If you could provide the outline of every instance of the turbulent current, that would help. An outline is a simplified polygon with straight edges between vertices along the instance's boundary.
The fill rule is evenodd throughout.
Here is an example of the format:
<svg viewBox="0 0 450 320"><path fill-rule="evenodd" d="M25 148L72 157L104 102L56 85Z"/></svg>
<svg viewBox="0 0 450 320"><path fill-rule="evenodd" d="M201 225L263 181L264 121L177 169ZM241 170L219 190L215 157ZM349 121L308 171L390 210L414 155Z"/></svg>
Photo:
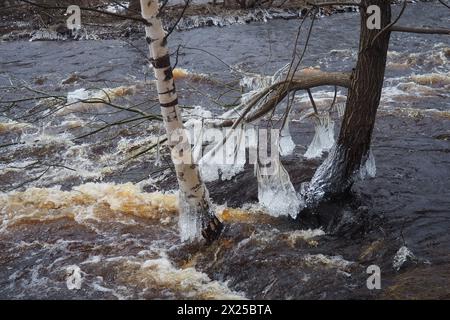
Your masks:
<svg viewBox="0 0 450 320"><path fill-rule="evenodd" d="M120 40L52 41L17 41L0 43L0 298L14 299L37 298L165 299L182 298L216 299L269 298L299 299L368 298L450 298L450 157L450 42L447 36L429 35L393 34L389 50L385 82L370 156L361 173L366 179L355 184L352 197L331 202L319 215L306 212L300 215L277 213L276 207L299 208L300 204L277 203L273 193L264 194L266 207L258 203L258 181L252 166L239 167L226 181L210 179L207 185L218 216L226 225L223 236L211 246L181 243L178 229L177 184L164 142L164 131L159 120L155 84L143 53L147 51L144 37L131 43ZM174 74L185 119L216 118L235 107L242 94L266 83L275 72L290 62L295 35L301 20L292 19L177 31L170 36L169 44L173 52L179 46L178 64ZM337 105L331 116L315 121L306 116L312 109L306 92L296 93L288 127L282 131L284 148L280 159L291 179L285 190L300 193L332 145L339 129L346 92L342 89L337 92ZM317 19L302 67L308 70L347 71L354 66L358 45L359 13L347 12ZM450 16L438 2L410 4L400 21L402 25L449 26ZM366 288L366 267L375 264L382 268L383 289L373 291ZM334 88L322 87L312 91L318 108L326 110L333 100ZM274 121L280 121L282 112L275 112ZM95 103L86 103L83 99L93 99Z"/></svg>

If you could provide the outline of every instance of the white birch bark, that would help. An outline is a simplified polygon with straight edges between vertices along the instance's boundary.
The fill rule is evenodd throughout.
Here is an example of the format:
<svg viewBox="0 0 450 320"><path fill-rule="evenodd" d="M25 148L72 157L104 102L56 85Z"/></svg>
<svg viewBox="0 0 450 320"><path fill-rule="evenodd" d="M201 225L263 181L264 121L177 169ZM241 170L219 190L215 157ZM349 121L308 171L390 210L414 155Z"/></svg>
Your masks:
<svg viewBox="0 0 450 320"><path fill-rule="evenodd" d="M162 26L162 20L158 17L159 7L158 0L141 0L141 7L142 15L148 24L145 29L146 33L146 40L149 46L151 59L157 84L157 88L161 111L176 172L179 186L180 228L182 240L192 240L199 237L200 232L207 241L212 241L218 236L222 228L221 222L215 217L210 205L207 189L200 177L198 167L192 160L192 152L181 117L172 71L167 43L166 34Z"/></svg>

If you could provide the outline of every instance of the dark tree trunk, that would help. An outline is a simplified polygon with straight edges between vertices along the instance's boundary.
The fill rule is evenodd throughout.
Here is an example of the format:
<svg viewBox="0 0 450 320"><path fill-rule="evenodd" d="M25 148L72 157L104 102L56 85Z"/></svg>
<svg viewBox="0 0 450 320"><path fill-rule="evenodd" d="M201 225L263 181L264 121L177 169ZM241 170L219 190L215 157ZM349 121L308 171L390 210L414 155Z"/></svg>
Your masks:
<svg viewBox="0 0 450 320"><path fill-rule="evenodd" d="M313 207L325 200L348 191L357 177L360 169L367 159L378 106L380 101L383 83L390 32L385 32L378 36L379 30L375 29L371 30L367 28L366 21L369 16L366 12L369 5L378 5L381 10L381 30L390 23L391 17L390 1L386 0L362 0L361 5L361 22L359 52L357 64L352 74L351 85L348 94L345 113L336 146L330 152L327 158L317 170L307 190L306 200L309 207Z"/></svg>

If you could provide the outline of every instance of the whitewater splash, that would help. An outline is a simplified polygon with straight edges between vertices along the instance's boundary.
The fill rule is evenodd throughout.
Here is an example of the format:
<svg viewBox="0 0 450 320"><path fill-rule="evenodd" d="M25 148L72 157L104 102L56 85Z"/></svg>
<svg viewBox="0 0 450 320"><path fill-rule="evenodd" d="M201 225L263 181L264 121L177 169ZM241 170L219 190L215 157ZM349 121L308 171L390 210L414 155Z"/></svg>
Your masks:
<svg viewBox="0 0 450 320"><path fill-rule="evenodd" d="M165 227L171 233L175 232L178 212L177 196L173 193L143 192L139 186L130 183L122 184L88 183L74 188L70 191L64 191L57 188L30 188L22 192L14 191L0 195L0 238L20 235L22 226L39 230L40 226L70 224L70 229L81 235L78 240L58 239L55 243L52 239L38 240L42 235L35 233L36 240L30 243L18 241L9 249L19 252L38 248L50 255L57 255L58 259L51 262L41 262L31 267L32 279L26 282L19 280L23 276L16 272L10 278L18 295L40 291L49 294L50 290L63 290L63 286L74 294L90 288L92 296L110 296L120 299L157 297L162 298L229 299L240 299L245 298L241 293L230 290L225 282L213 280L203 272L197 271L193 265L176 267L167 254L167 242L149 239L145 240L145 230L149 228L155 232L161 227ZM221 208L225 219L229 221L247 215L239 210ZM87 227L93 234L87 239L83 239L84 229L76 230ZM86 256L82 247L94 245L89 251L92 255ZM59 227L52 232L64 234L65 227ZM107 278L112 271L115 275L115 281ZM124 231L116 233L116 229Z"/></svg>

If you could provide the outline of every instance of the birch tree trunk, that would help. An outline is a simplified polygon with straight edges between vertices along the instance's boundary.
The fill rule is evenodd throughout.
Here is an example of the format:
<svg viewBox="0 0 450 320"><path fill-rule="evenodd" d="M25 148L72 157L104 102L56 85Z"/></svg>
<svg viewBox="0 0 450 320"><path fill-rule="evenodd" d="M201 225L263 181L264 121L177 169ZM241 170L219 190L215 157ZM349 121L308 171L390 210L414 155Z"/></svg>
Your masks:
<svg viewBox="0 0 450 320"><path fill-rule="evenodd" d="M383 84L390 35L390 31L386 31L378 36L380 29L369 29L366 22L369 16L366 9L371 5L377 5L380 9L381 17L381 30L390 23L391 17L390 0L362 0L360 9L361 19L359 51L357 63L351 77L351 83L348 93L345 112L337 142L325 160L316 171L310 183L306 196L307 207L314 207L321 202L348 191L358 176L360 169L368 159L372 133L380 100Z"/></svg>
<svg viewBox="0 0 450 320"><path fill-rule="evenodd" d="M175 166L179 188L179 198L180 216L179 223L182 240L191 240L197 238L201 232L202 236L209 242L217 238L221 232L222 224L216 217L211 207L207 190L199 174L198 166L193 163L191 148L182 121L178 104L178 100L174 82L167 43L166 33L163 29L161 20L158 16L159 8L158 0L141 0L141 10L143 18L148 22L146 29L146 40L149 46L151 59L157 84L157 88L161 111L171 153L172 160Z"/></svg>

